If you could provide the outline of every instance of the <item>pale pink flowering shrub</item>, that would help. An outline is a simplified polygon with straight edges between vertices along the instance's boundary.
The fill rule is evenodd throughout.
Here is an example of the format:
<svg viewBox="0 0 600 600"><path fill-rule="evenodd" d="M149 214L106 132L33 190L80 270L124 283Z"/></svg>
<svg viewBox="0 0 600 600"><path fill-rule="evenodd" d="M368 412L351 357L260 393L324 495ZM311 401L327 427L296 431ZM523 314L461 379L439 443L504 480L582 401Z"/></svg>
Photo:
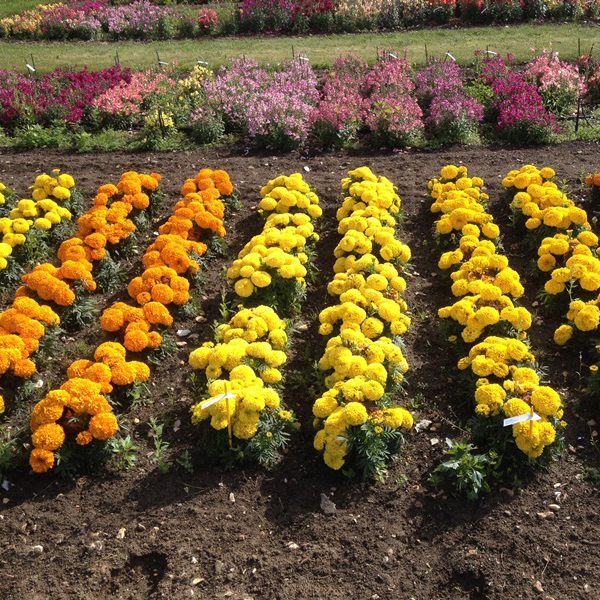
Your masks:
<svg viewBox="0 0 600 600"><path fill-rule="evenodd" d="M525 76L536 83L547 110L558 116L566 115L574 109L578 98L583 96L586 92L586 86L584 78L578 71L576 67L558 58L558 53L552 53L544 50L540 55L536 57L526 66Z"/></svg>
<svg viewBox="0 0 600 600"><path fill-rule="evenodd" d="M350 54L334 61L333 70L323 78L322 97L310 116L310 122L313 134L319 146L327 149L344 146L355 139L358 130L362 122L365 100L360 93L360 83L364 78L369 68L367 64L354 55Z"/></svg>
<svg viewBox="0 0 600 600"><path fill-rule="evenodd" d="M163 73L157 73L152 70L147 70L133 73L129 82L123 81L106 91L95 99L93 105L98 110L100 120L105 124L128 126L134 123L136 119L154 92L164 92L177 83Z"/></svg>
<svg viewBox="0 0 600 600"><path fill-rule="evenodd" d="M371 131L375 145L391 147L400 147L408 144L417 132L423 129L422 111L413 92L415 87L411 77L411 69L407 60L390 58L386 60L379 60L367 74L361 86L361 92L364 97L368 98L369 102L364 109L363 116L365 124Z"/></svg>
<svg viewBox="0 0 600 600"><path fill-rule="evenodd" d="M217 111L222 114L226 125L229 130L243 133L248 141L254 146L275 149L289 149L303 144L307 139L309 127L309 116L318 99L317 80L311 66L294 61L285 62L276 69L261 68L255 61L243 57L232 61L227 69L222 68L212 81L205 82L205 94Z"/></svg>

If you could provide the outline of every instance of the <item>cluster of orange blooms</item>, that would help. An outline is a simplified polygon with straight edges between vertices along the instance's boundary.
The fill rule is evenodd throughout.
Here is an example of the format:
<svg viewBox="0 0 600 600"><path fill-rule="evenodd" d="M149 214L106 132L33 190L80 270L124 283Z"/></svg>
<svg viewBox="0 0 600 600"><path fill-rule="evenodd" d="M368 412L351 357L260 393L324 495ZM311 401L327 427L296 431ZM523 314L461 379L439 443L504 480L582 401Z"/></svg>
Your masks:
<svg viewBox="0 0 600 600"><path fill-rule="evenodd" d="M140 352L147 348L157 348L162 340L160 332L150 330L156 325L167 327L173 324L168 305L185 305L189 300L189 281L183 274L198 272L199 266L193 255L202 256L207 252L206 240L209 235L225 236L223 223L224 207L219 189L232 192L233 187L226 172L218 170L202 169L194 179L189 179L183 187L184 198L175 205L174 213L159 229L159 235L147 250L143 258L145 269L141 276L133 278L128 286L128 293L140 307L134 307L120 302L105 310L101 318L101 325L104 330L112 332L122 332L126 349L132 352Z"/></svg>
<svg viewBox="0 0 600 600"><path fill-rule="evenodd" d="M83 446L95 440L106 440L113 436L118 429L117 420L108 401L103 395L111 392L114 385L127 385L137 381L146 381L151 373L146 363L125 360L126 352L124 347L117 343L107 342L99 345L94 354L94 360L78 360L72 363L67 372L69 380L57 390L50 391L33 409L30 422L33 449L30 455L30 465L35 472L45 472L53 467L55 462L54 452L60 449L68 437L74 437L77 444Z"/></svg>
<svg viewBox="0 0 600 600"><path fill-rule="evenodd" d="M135 229L135 225L126 217L136 208L140 210L148 208L150 200L149 195L157 189L161 176L157 174L145 175L130 172L124 174L117 185L108 184L100 187L94 201L94 206L79 219L77 236L63 241L58 251L59 266L46 263L37 266L29 273L22 277L23 285L16 292L12 306L0 314L0 375L10 371L17 376L23 377L32 375L36 370L36 366L29 356L38 349L40 339L46 334L46 326L59 325L59 317L49 306L40 304L32 296L36 295L40 301L51 301L60 306L70 306L75 302L76 296L72 286L79 280L87 291L92 292L97 288L92 273L93 264L106 256L106 243L115 244L129 236Z"/></svg>
<svg viewBox="0 0 600 600"><path fill-rule="evenodd" d="M54 453L69 439L74 439L78 445L85 445L94 440L107 440L118 431L118 422L104 394L110 393L114 385L123 386L148 380L150 369L145 363L126 360L127 351L136 352L159 346L163 338L158 331L149 331L156 325L167 327L174 321L168 310L168 304L183 304L189 300L189 281L180 275L197 270L198 265L191 259L184 270L185 261L174 262L170 259L181 252L203 254L206 250L206 244L199 241L215 230L201 227L195 223L188 227L166 232L162 231L144 255L145 270L141 277L133 278L128 287L129 294L141 306L133 306L120 302L105 310L101 318L102 329L122 335L123 343L105 342L96 349L93 360L77 360L68 369L69 380L58 390L53 390L34 407L31 423L33 449L30 456L30 465L35 472L44 472L54 467ZM188 192L183 201L176 204L174 215L165 224L190 220L187 214L188 206L195 203L202 204L202 209L194 205L195 214L208 211L220 224L218 231L225 235L222 219L224 208L217 185L224 190L233 189L225 172L205 169L193 180L201 191Z"/></svg>
<svg viewBox="0 0 600 600"><path fill-rule="evenodd" d="M150 194L157 189L161 176L157 174L146 175L133 172L123 173L118 185L107 184L100 187L91 208L78 219L78 231L76 236L63 242L58 250L58 257L61 262L60 268L50 264L39 265L29 274L22 277L26 288L35 292L44 300L51 300L61 306L69 306L75 302L75 294L70 284L79 280L87 291L92 292L97 288L92 275L93 263L102 260L106 255L106 244L115 245L128 238L136 229L135 224L128 217L134 209L141 210L147 209L150 203Z"/></svg>

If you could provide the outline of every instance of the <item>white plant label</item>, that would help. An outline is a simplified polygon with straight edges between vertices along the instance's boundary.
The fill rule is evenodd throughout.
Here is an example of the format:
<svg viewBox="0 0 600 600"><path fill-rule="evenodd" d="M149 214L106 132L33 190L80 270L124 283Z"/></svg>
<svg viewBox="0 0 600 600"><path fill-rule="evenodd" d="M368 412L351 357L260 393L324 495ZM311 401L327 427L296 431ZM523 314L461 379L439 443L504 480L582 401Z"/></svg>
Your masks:
<svg viewBox="0 0 600 600"><path fill-rule="evenodd" d="M212 398L208 400L202 404L202 409L208 408L209 407L224 399L232 399L236 397L236 395L232 393L228 393L226 394L222 394L218 396Z"/></svg>
<svg viewBox="0 0 600 600"><path fill-rule="evenodd" d="M506 426L512 425L520 422L541 420L541 417L536 413L528 413L520 415L514 417L508 418L503 420L503 425Z"/></svg>

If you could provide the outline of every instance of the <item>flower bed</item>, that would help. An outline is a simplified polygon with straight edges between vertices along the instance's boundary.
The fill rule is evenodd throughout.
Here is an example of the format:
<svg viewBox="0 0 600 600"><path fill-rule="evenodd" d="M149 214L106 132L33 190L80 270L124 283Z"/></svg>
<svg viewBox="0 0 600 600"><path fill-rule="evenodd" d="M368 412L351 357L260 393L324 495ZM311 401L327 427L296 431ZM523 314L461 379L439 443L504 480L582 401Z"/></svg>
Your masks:
<svg viewBox="0 0 600 600"><path fill-rule="evenodd" d="M458 302L439 310L439 317L450 320L449 341L455 344L459 358L458 367L465 375L461 380L461 387L467 395L474 394L476 418L471 423L471 433L476 442L495 450L501 458L508 452L506 435L502 419L523 416L523 420L512 425L512 436L515 446L531 460L550 453L564 425L561 421L563 413L560 397L551 387L541 385L539 371L527 339L527 333L532 321L531 314L525 308L516 305L516 300L524 293L518 273L509 267L508 261L493 241L498 239L499 231L490 214L485 212L486 194L481 191L483 180L469 177L466 167L447 165L441 171L441 176L430 181L429 187L432 200L431 212L441 215L435 225L441 242L453 248L442 255L439 265L442 270L451 270L452 294L461 298ZM533 421L534 412L540 417Z"/></svg>
<svg viewBox="0 0 600 600"><path fill-rule="evenodd" d="M22 277L23 285L17 291L11 306L0 314L0 376L10 374L16 377L29 377L36 372L37 351L43 338L50 333L55 333L58 324L74 314L82 313L83 325L87 325L90 307L85 300L98 288L93 273L94 267L107 259L107 247L116 247L136 230L136 226L127 216L134 211L145 211L149 206L152 194L157 190L160 175L148 176L130 172L123 175L118 185L107 184L99 188L93 207L78 219L79 228L76 236L63 241L60 245L57 255L60 266L47 263L39 264ZM68 190L67 185L73 187L74 183L71 176L65 174L57 180L45 175L39 176L34 187L34 196L51 193L66 195L56 191L57 187Z"/></svg>
<svg viewBox="0 0 600 600"><path fill-rule="evenodd" d="M106 441L118 431L118 422L106 395L112 393L124 394L133 384L146 382L150 375L150 368L145 362L127 359L128 352L137 354L149 348L158 348L162 341L161 332L174 322L168 307L186 304L190 298L188 277L198 271L199 265L195 258L205 254L212 234L225 235L223 224L224 205L219 199L221 194L217 186L222 182L223 190L230 187L229 177L222 171L213 172L207 169L198 173L195 180L199 191L188 193L175 207L174 213L159 230L159 236L148 248L143 258L144 273L130 282L127 291L135 302L129 303L119 302L104 311L100 321L103 329L113 334L118 341L103 342L96 349L92 359L80 359L72 363L67 372L68 380L59 389L51 391L32 409L31 424L33 449L30 456L30 464L35 472L44 472L54 467L56 454L66 442L70 447L87 446L95 441ZM130 188L130 183L126 178L125 187ZM211 215L205 223L204 214Z"/></svg>
<svg viewBox="0 0 600 600"><path fill-rule="evenodd" d="M391 182L383 176L375 176L367 166L349 172L342 184L344 203L337 213L338 231L342 237L335 249L334 279L328 284L328 293L337 298L338 303L328 307L319 313L320 334L327 337L327 347L319 363L319 369L328 374L323 379L324 393L316 399L313 408L317 432L314 442L315 450L322 451L325 463L335 471L344 468L348 476L357 473L366 479L381 478L389 462L398 452L403 439L402 430L410 428L413 422L411 414L399 405L396 396L402 384L408 365L402 353L402 337L410 323L403 294L407 283L401 274L410 257L410 249L396 238L397 217L400 211L400 198Z"/></svg>
<svg viewBox="0 0 600 600"><path fill-rule="evenodd" d="M141 0L115 5L107 0L78 0L74 2L43 5L0 20L0 37L47 39L167 39L177 37L193 37L212 34L283 32L297 33L316 32L350 32L432 26L448 24L470 24L511 23L541 19L572 20L597 17L599 12L596 3L585 0L526 0L522 2L499 0L429 0L425 2L410 1L398 3L380 0L243 0L239 5L231 2L219 3L212 8L181 5L163 0Z"/></svg>
<svg viewBox="0 0 600 600"><path fill-rule="evenodd" d="M293 413L286 409L280 394L283 378L282 368L287 361L289 323L282 319L281 314L289 317L297 314L305 297L305 281L311 266L312 247L318 239L313 223L322 213L317 196L299 174L277 177L261 189L260 211L266 218L262 232L247 243L226 273L230 281L235 281L234 290L241 301L240 308L227 322L217 327L215 342L208 342L190 354L189 362L194 371L194 380L204 398L192 407L192 422L200 427L203 434L200 443L204 453L214 458L221 454L232 456L239 462L257 463L270 468L289 439L287 430L294 422ZM201 423L210 419L210 429Z"/></svg>

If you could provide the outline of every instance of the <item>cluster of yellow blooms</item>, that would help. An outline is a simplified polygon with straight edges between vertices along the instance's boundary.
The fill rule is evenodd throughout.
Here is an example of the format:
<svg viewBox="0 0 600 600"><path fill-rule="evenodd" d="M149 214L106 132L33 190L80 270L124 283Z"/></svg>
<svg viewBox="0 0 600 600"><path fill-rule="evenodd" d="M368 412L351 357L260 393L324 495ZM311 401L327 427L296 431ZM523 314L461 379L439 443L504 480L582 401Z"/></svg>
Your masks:
<svg viewBox="0 0 600 600"><path fill-rule="evenodd" d="M348 177L342 180L342 190L345 196L342 207L337 211L338 232L344 236L335 249L335 276L328 286L328 292L333 296L339 296L339 304L324 309L319 316L321 334L329 337L324 355L319 362L319 369L330 373L323 379L328 390L314 402L315 426L319 429L314 440L315 449L323 452L324 462L337 471L344 465L350 448L351 427L368 425L375 433L412 427L412 417L409 411L393 404L393 393L401 384L408 365L400 349L395 342L407 329L411 320L405 313L407 307L402 295L407 286L400 269L410 258L410 248L396 239L396 217L400 209L400 199L393 184L383 176L377 177L367 166L348 172Z"/></svg>
<svg viewBox="0 0 600 600"><path fill-rule="evenodd" d="M235 282L234 287L236 294L242 298L248 298L252 296L255 301L281 308L276 301L280 290L287 290L286 298L298 296L298 290L303 290L306 285L305 280L309 258L305 248L319 239L313 224L313 219L320 217L322 213L317 196L299 174L288 176L281 176L269 182L261 191L260 211L267 216L262 232L251 239L240 252L227 273L228 278Z"/></svg>
<svg viewBox="0 0 600 600"><path fill-rule="evenodd" d="M462 370L470 369L476 378L476 414L487 417L528 415L535 411L541 420L517 422L511 426L517 447L530 458L540 457L546 447L554 442L563 412L560 398L552 388L540 385L539 377L534 368L535 360L529 348L526 331L531 325L531 315L524 307L516 307L511 299L520 298L524 292L518 273L511 269L505 256L498 254L494 243L481 237L498 237L499 231L493 223L493 216L487 215L486 223L495 227L493 236L486 235L479 221L475 222L469 217L460 229L444 230L436 226L439 233L452 234L456 230L463 236L456 240L458 248L444 253L439 262L440 270L452 269L452 293L462 298L453 305L439 310L440 318L451 318L463 326L462 338L465 343L472 345L467 356L459 359L458 368ZM432 180L429 185L433 201L431 210L435 213L443 212L439 220L454 222L452 212L464 208L458 200L464 194L480 201L470 202L472 215L485 214L481 189L483 182L480 178L469 178L467 168L448 165L442 169L440 178Z"/></svg>
<svg viewBox="0 0 600 600"><path fill-rule="evenodd" d="M71 198L71 190L75 185L73 177L68 174L60 174L60 169L54 169L52 175L44 174L37 176L32 188L32 199L21 199L7 216L0 218L0 232L2 236L0 243L0 270L5 269L15 248L26 243L28 239L28 234L32 227L38 230L47 231L64 220L71 220L71 212L65 207L60 205ZM5 200L3 193L5 187L0 183L0 204L4 206Z"/></svg>
<svg viewBox="0 0 600 600"><path fill-rule="evenodd" d="M477 177L469 177L466 167L447 165L441 170L441 177L431 180L428 187L433 201L431 211L436 214L441 213L436 223L438 235L450 238L457 244L457 249L445 252L441 257L438 265L442 270L455 269L451 274L453 295L461 298L453 304L442 308L437 312L440 318L451 319L463 327L461 337L467 343L473 343L489 328L494 326L495 333L504 334L513 329L521 333L531 327L531 314L523 307L515 306L514 300L522 296L524 292L518 273L509 267L507 257L497 254L496 245L491 240L499 237L499 228L493 221L493 216L485 211L485 202L488 197L481 190L484 181Z"/></svg>
<svg viewBox="0 0 600 600"><path fill-rule="evenodd" d="M33 450L30 456L30 464L35 472L45 472L54 466L54 453L68 440L74 440L79 445L86 445L94 439L105 440L113 436L118 430L118 423L107 400L103 395L112 392L113 385L124 386L148 380L150 368L143 362L127 360L127 352L140 352L148 347L157 347L162 339L160 333L149 331L152 326L168 327L173 321L167 306L170 302L183 304L189 300L188 287L174 269L167 267L156 249L158 238L150 246L144 256L145 274L150 273L146 280L150 286L147 298L140 298L142 291L133 296L143 307L137 307L121 302L106 310L101 318L103 329L113 332L124 342L104 342L97 347L92 360L77 360L67 369L68 381L58 390L52 391L34 407L31 422ZM188 253L197 248L185 244L189 237L199 240L213 232L203 228L191 225L164 236L168 238L165 245L174 244L176 255L180 246ZM218 200L220 193L216 190L209 198L212 207L222 215L223 205ZM212 178L215 172L220 179L227 174L203 169L198 181ZM192 261L188 260L181 263L180 275L192 270ZM178 202L173 213L180 213L182 207ZM176 244L175 240L180 238L182 245ZM66 390L70 397L60 394ZM168 284L177 285L174 291ZM161 177L156 175L152 178L156 181Z"/></svg>
<svg viewBox="0 0 600 600"><path fill-rule="evenodd" d="M441 177L430 180L428 186L431 197L434 201L431 207L431 213L441 213L435 227L438 234L448 236L454 246L459 238L465 235L470 235L478 240L482 237L494 240L499 236L499 227L493 223L493 216L485 212L485 205L488 199L488 195L480 191L484 181L478 177L468 178L467 168L463 166L446 165L441 171Z"/></svg>
<svg viewBox="0 0 600 600"><path fill-rule="evenodd" d="M238 440L249 440L258 433L262 416L274 416L280 424L293 421L293 414L282 407L277 389L281 384L283 376L280 368L286 363L287 325L278 315L277 293L269 293L270 289L287 285L286 281L294 279L304 288L308 257L305 251L307 244L319 240L311 220L322 215L318 197L298 173L290 176L279 176L262 188L259 210L267 216L262 233L252 238L244 247L227 272L229 279L236 279L235 292L243 299L256 296L265 302L251 309L240 304L240 309L228 322L217 327L215 342L206 342L190 354L189 363L193 369L203 370L207 380L207 398L192 406L192 423L197 424L208 419L215 430L229 429ZM271 430L265 433L271 438Z"/></svg>
<svg viewBox="0 0 600 600"><path fill-rule="evenodd" d="M544 285L545 292L555 298L562 294L570 299L569 308L566 316L569 322L557 328L554 334L555 343L565 345L576 330L587 332L596 330L600 322L600 294L600 260L598 256L599 238L592 231L586 211L575 206L552 180L556 172L548 166L538 170L534 165L525 165L518 171L511 171L503 182L511 201L511 209L520 216L526 217L525 228L534 231L543 226L545 235L539 244L537 265L539 270L551 275Z"/></svg>
<svg viewBox="0 0 600 600"><path fill-rule="evenodd" d="M254 308L244 308L237 312L227 324L220 325L217 330L216 343L207 342L190 354L189 363L192 368L204 370L208 383L208 395L214 397L231 392L233 397L229 399L224 398L216 402L203 400L192 407L192 423L197 424L209 417L211 426L217 430L225 429L231 423L233 435L238 439L247 440L256 434L261 414L265 409L278 410L280 406L279 395L274 387L282 381L282 374L279 369L287 360L285 351L287 344L286 324L270 307L262 305Z"/></svg>

